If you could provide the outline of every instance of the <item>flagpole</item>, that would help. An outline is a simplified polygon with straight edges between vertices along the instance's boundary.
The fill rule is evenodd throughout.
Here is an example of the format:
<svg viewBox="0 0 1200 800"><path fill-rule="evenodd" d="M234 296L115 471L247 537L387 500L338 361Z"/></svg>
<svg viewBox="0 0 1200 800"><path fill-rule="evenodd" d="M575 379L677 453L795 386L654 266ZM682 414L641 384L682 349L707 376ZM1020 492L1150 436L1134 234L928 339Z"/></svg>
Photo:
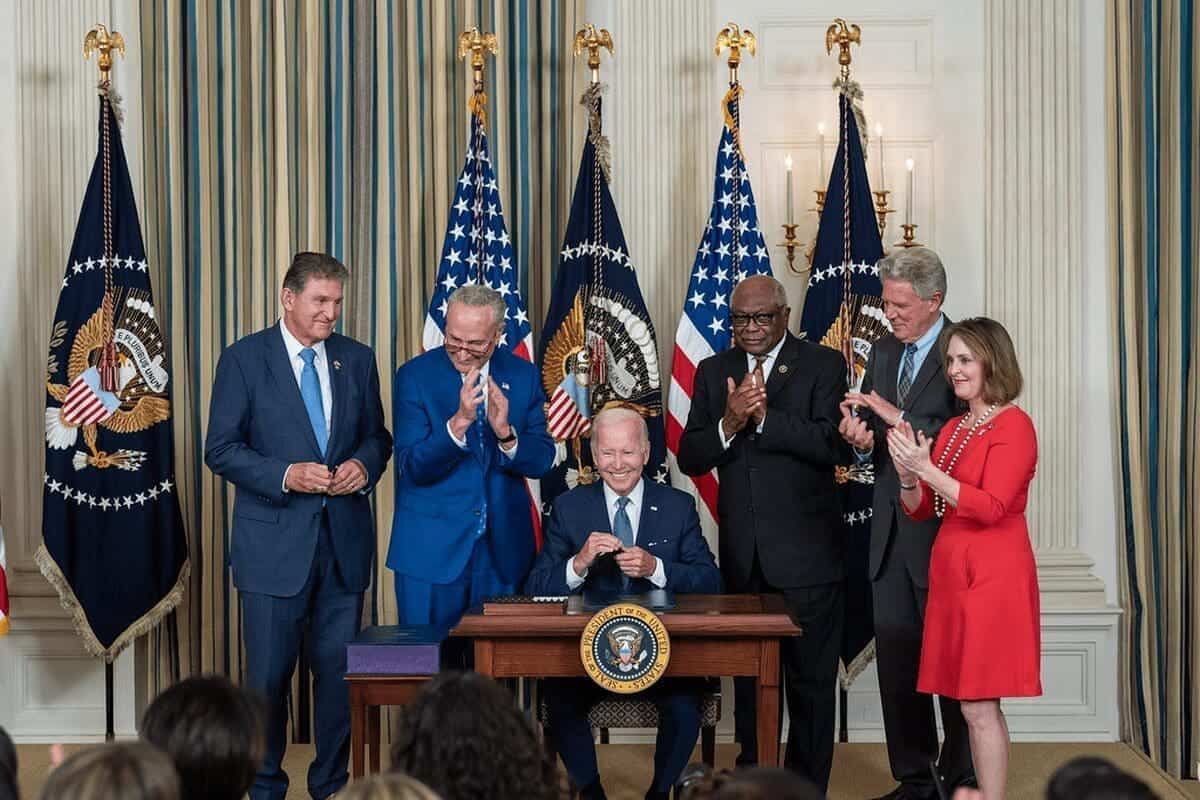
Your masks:
<svg viewBox="0 0 1200 800"><path fill-rule="evenodd" d="M107 108L102 108L104 140L104 240L105 295L104 300L106 341L100 359L100 374L102 385L110 391L115 388L116 354L113 340L112 253L109 152ZM97 62L100 74L99 84L102 106L110 105L108 94L111 84L112 54L114 50L125 57L125 44L123 36L115 30L110 32L104 25L98 24L85 35L83 46L83 57L88 61L93 51L98 54ZM105 658L105 741L115 740L114 711L114 668L111 658Z"/></svg>

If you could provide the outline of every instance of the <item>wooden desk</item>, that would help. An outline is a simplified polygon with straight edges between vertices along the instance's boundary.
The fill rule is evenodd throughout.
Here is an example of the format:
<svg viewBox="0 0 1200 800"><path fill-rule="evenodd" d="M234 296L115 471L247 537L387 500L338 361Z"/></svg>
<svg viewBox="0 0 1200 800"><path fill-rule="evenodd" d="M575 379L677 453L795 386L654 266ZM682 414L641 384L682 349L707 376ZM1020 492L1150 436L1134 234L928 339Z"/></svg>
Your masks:
<svg viewBox="0 0 1200 800"><path fill-rule="evenodd" d="M347 674L345 678L350 693L352 755L351 772L352 778L356 779L364 775L364 745L369 744L371 773L380 772L380 705L403 705L411 701L431 676L372 675L356 674Z"/></svg>
<svg viewBox="0 0 1200 800"><path fill-rule="evenodd" d="M762 765L778 765L780 698L780 638L801 635L800 629L791 621L780 595L676 595L677 608L659 614L671 638L671 654L665 677L752 676L757 678L758 762ZM480 613L468 613L450 634L474 639L475 671L498 678L525 677L585 677L579 650L582 631L594 612L585 611L579 595L570 598L566 614L559 616L486 616Z"/></svg>

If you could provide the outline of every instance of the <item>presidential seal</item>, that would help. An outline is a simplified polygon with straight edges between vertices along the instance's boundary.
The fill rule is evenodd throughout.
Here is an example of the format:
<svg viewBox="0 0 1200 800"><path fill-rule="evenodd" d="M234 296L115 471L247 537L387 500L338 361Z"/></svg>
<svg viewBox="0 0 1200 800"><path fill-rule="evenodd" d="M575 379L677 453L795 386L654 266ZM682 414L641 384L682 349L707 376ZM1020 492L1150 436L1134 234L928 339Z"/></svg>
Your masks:
<svg viewBox="0 0 1200 800"><path fill-rule="evenodd" d="M602 688L616 693L629 694L641 691L653 685L662 677L669 663L670 643L667 631L660 618L650 610L634 603L617 603L598 612L589 621L582 634L580 645L582 663L589 677Z"/></svg>

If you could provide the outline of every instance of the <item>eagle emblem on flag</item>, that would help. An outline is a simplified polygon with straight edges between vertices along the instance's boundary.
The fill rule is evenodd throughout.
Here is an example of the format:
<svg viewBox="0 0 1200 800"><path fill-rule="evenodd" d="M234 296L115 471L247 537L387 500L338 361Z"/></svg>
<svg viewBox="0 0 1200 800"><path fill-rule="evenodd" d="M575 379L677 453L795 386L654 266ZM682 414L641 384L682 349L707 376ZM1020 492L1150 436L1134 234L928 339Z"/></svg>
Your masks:
<svg viewBox="0 0 1200 800"><path fill-rule="evenodd" d="M98 446L98 426L114 434L138 433L170 418L170 402L166 394L168 373L164 365L164 344L148 292L129 290L121 292L114 314L106 310L107 300L76 332L67 354L67 385L53 382L54 364L48 364L47 390L50 400L45 411L45 434L48 447L64 451L77 445L81 431L85 449L78 449L71 460L76 471L87 468L137 470L145 460L145 451L121 448L106 452ZM113 377L111 388L106 388L102 374L108 342L114 344ZM57 346L64 346L68 325L61 321L55 324L51 345L52 360ZM116 258L110 260L133 269L144 269L146 263Z"/></svg>

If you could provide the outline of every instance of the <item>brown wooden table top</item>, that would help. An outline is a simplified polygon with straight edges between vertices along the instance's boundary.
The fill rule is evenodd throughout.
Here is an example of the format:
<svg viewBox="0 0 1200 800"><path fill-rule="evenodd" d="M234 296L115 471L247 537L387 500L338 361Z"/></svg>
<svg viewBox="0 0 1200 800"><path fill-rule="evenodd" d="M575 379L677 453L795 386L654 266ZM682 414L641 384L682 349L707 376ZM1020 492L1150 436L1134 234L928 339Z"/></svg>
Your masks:
<svg viewBox="0 0 1200 800"><path fill-rule="evenodd" d="M680 594L675 596L676 608L658 613L670 635L721 638L775 638L801 635L801 630L790 618L780 595L714 595ZM576 594L569 598L565 613L561 615L522 615L518 614L488 615L476 611L468 612L450 632L452 636L483 638L522 638L579 636L595 611L584 610L582 596Z"/></svg>

